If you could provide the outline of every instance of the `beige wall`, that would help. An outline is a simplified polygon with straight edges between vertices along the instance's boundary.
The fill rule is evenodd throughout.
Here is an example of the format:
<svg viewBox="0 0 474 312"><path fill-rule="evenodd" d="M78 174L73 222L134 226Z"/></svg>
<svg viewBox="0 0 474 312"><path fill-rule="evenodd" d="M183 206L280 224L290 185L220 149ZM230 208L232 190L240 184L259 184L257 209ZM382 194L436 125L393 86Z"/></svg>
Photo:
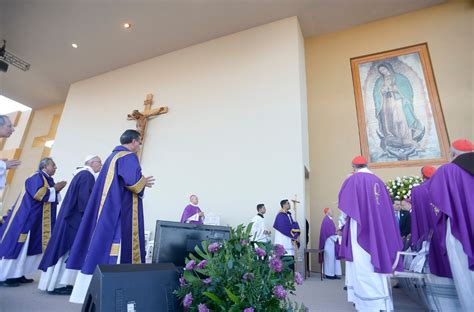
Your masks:
<svg viewBox="0 0 474 312"><path fill-rule="evenodd" d="M220 215L222 224L236 225L249 222L256 213L256 203L266 203L268 210L268 226L272 224L282 198L292 198L296 193L304 206L304 161L309 158L303 151L309 149L302 133L306 131L302 116L306 114L306 87L304 65L304 42L297 19L293 17L210 41L129 66L73 84L68 95L52 154L58 162L58 179L69 179L72 170L81 163L86 154L97 153L104 158L110 153L124 130L136 126L125 118L133 109L143 109L143 101L147 93L154 93L155 106L168 105L169 112L149 121L142 160L143 173L158 178L155 187L145 193L144 205L146 228L154 232L155 219L179 221L183 208L187 205L189 195L195 193L200 197L200 206L206 212ZM304 220L303 208L297 218Z"/></svg>
<svg viewBox="0 0 474 312"><path fill-rule="evenodd" d="M450 2L450 3L411 13L363 25L343 31L305 39L308 96L311 178L311 234L313 248L318 243L320 223L323 215L322 210L325 206L336 208L339 189L350 170L350 162L352 157L360 153L359 139L350 63L350 58L412 45L427 42L449 137L453 139L464 137L474 139L473 59L473 7L467 2ZM376 169L375 173L385 180L401 175L418 175L420 167Z"/></svg>
<svg viewBox="0 0 474 312"><path fill-rule="evenodd" d="M33 173L37 170L37 167L43 153L43 147L33 147L33 142L36 137L47 135L49 132L53 116L61 113L64 106L62 103L57 105L53 105L40 109L32 111L32 115L30 123L22 149L20 159L22 162L21 166L16 169L13 179L10 185L8 185L5 191L5 195L3 205L3 210L5 211L11 207L24 186L24 181ZM30 112L23 112L26 116L26 113L30 114Z"/></svg>

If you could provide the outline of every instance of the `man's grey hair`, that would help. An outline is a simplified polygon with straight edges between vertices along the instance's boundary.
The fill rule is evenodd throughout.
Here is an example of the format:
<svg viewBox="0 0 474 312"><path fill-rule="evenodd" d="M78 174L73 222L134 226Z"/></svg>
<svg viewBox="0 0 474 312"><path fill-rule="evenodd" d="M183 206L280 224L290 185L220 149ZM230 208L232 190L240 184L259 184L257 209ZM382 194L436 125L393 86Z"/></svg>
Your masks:
<svg viewBox="0 0 474 312"><path fill-rule="evenodd" d="M41 170L43 169L48 165L49 161L53 161L54 160L50 157L46 157L42 159L41 160L39 164L38 169Z"/></svg>
<svg viewBox="0 0 474 312"><path fill-rule="evenodd" d="M453 156L456 157L463 154L468 153L470 152L466 151L462 151L458 150L451 146L450 148L451 152L455 155Z"/></svg>
<svg viewBox="0 0 474 312"><path fill-rule="evenodd" d="M6 122L7 118L8 119L10 118L6 115L0 115L0 126L3 126Z"/></svg>
<svg viewBox="0 0 474 312"><path fill-rule="evenodd" d="M366 164L357 164L359 165L352 164L352 167L357 170L364 169L362 168L366 168L369 166Z"/></svg>

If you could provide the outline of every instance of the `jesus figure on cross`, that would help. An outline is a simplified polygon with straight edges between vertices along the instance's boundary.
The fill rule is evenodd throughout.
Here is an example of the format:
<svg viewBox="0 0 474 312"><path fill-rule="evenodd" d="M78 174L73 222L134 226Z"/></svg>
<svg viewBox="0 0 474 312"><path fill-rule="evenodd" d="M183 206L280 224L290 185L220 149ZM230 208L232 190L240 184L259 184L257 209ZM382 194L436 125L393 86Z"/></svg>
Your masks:
<svg viewBox="0 0 474 312"><path fill-rule="evenodd" d="M167 113L168 111L168 107L161 107L151 110L151 106L153 102L153 94L148 94L144 102L145 110L141 112L137 110L133 110L133 112L127 116L127 120L136 120L136 130L140 133L142 142L143 145L145 138L145 134L146 128L148 121L151 117ZM141 148L138 156L140 158L142 150Z"/></svg>

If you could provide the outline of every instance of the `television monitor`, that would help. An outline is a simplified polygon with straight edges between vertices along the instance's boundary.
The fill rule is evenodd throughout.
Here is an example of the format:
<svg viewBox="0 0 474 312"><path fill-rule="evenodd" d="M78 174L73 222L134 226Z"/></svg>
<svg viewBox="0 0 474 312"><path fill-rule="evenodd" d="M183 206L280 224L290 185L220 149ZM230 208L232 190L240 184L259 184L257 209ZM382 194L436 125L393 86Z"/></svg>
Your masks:
<svg viewBox="0 0 474 312"><path fill-rule="evenodd" d="M189 254L194 252L196 245L201 245L201 242L207 240L211 242L218 242L230 239L230 227L224 226L189 224L177 222L157 220L154 242L154 247L152 263L172 263L178 267L185 267L185 259Z"/></svg>

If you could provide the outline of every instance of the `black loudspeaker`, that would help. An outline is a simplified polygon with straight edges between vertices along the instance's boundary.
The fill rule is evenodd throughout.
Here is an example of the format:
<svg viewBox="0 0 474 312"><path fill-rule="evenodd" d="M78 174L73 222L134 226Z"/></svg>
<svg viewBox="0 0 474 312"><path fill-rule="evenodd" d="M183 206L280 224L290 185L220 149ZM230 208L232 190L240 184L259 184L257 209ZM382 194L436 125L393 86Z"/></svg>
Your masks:
<svg viewBox="0 0 474 312"><path fill-rule="evenodd" d="M131 264L99 265L94 272L84 303L82 307L82 312L130 312L153 311L157 312L180 311L178 301L173 291L179 288L178 272L173 263L161 263L159 264Z"/></svg>

